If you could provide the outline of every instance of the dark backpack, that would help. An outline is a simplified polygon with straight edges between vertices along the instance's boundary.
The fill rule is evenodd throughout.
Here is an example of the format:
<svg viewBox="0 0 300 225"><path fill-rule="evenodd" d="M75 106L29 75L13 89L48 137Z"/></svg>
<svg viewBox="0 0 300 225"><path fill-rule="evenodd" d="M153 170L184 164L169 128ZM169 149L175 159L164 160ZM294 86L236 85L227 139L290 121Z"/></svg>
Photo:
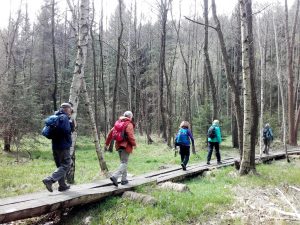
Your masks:
<svg viewBox="0 0 300 225"><path fill-rule="evenodd" d="M269 128L264 128L263 133L263 139L267 140L266 139L268 140L272 138L271 135Z"/></svg>
<svg viewBox="0 0 300 225"><path fill-rule="evenodd" d="M212 139L217 137L216 132L216 130L214 126L212 126L208 129L207 136Z"/></svg>
<svg viewBox="0 0 300 225"><path fill-rule="evenodd" d="M127 136L125 130L127 126L130 122L130 121L126 120L128 121L117 120L114 125L112 136L114 140L118 142L122 142L122 141L126 140Z"/></svg>
<svg viewBox="0 0 300 225"><path fill-rule="evenodd" d="M49 139L53 139L55 137L56 131L58 127L59 123L59 116L57 115L52 115L45 119L45 125L43 129L42 130L42 135Z"/></svg>
<svg viewBox="0 0 300 225"><path fill-rule="evenodd" d="M178 131L175 141L175 143L179 145L189 145L190 143L188 133L188 129L184 129L182 128Z"/></svg>

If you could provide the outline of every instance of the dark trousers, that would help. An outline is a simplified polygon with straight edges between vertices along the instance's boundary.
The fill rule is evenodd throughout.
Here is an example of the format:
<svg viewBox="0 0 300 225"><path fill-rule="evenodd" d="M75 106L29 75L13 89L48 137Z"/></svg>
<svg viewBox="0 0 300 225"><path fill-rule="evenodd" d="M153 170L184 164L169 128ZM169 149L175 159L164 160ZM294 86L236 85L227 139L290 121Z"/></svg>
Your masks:
<svg viewBox="0 0 300 225"><path fill-rule="evenodd" d="M263 153L268 154L269 154L269 152L271 141L270 139L265 139L263 140L264 142L264 149Z"/></svg>
<svg viewBox="0 0 300 225"><path fill-rule="evenodd" d="M180 145L180 152L179 152L181 156L181 161L184 165L185 166L187 165L189 160L190 154L190 146L188 146Z"/></svg>
<svg viewBox="0 0 300 225"><path fill-rule="evenodd" d="M61 186L66 186L65 179L66 175L70 168L71 164L71 162L70 149L67 149L63 150L53 150L53 155L55 163L57 168L50 177L47 178L51 180L54 182L58 181L60 187Z"/></svg>
<svg viewBox="0 0 300 225"><path fill-rule="evenodd" d="M213 150L213 148L215 148L215 152L216 156L218 162L221 162L221 158L219 148L219 143L217 142L208 142L208 149L207 162L210 162Z"/></svg>

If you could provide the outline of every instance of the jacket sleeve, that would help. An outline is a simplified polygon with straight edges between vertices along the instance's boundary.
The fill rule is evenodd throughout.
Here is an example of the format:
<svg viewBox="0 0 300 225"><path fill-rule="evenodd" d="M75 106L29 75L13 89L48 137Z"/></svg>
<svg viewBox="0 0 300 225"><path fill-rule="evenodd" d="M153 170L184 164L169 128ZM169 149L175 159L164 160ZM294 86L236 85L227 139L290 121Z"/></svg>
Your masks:
<svg viewBox="0 0 300 225"><path fill-rule="evenodd" d="M193 146L194 144L194 139L192 134L190 130L188 130L188 134L191 140L192 144Z"/></svg>
<svg viewBox="0 0 300 225"><path fill-rule="evenodd" d="M136 146L136 143L134 135L134 131L132 123L129 123L127 126L125 131L127 135L127 139L129 143L133 146Z"/></svg>
<svg viewBox="0 0 300 225"><path fill-rule="evenodd" d="M111 143L112 139L113 127L108 134L106 139L105 144L107 146Z"/></svg>
<svg viewBox="0 0 300 225"><path fill-rule="evenodd" d="M218 143L221 143L222 142L221 131L220 127L217 127L216 131L217 129L217 135Z"/></svg>

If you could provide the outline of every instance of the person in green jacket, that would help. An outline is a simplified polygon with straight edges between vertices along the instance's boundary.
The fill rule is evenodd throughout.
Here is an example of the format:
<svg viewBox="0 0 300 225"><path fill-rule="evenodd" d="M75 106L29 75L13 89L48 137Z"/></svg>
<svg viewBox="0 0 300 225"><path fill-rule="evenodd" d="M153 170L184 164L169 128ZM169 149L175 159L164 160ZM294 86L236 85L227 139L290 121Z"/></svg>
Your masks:
<svg viewBox="0 0 300 225"><path fill-rule="evenodd" d="M208 148L207 163L209 166L213 150L214 147L218 165L219 164L222 164L221 160L220 149L220 144L222 140L220 127L219 126L219 122L218 120L214 120L212 124L208 130L207 137L208 135Z"/></svg>

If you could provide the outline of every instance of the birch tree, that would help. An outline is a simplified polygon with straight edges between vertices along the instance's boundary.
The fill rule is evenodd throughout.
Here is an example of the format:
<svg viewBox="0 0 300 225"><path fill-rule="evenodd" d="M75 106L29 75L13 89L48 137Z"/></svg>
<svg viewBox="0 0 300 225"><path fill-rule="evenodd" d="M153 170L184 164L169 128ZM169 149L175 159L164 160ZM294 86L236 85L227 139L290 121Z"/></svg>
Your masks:
<svg viewBox="0 0 300 225"><path fill-rule="evenodd" d="M76 58L75 67L73 74L73 78L70 90L70 94L69 101L72 102L74 112L72 116L74 120L76 119L78 106L79 102L79 96L82 85L83 85L85 93L85 97L89 110L90 117L94 135L94 141L96 146L96 150L101 170L106 173L108 171L99 143L96 125L95 123L94 116L91 105L89 103L89 97L86 91L86 85L84 79L84 73L85 69L89 36L89 0L82 0L80 6L80 15L78 37L77 54ZM75 166L75 146L77 135L76 130L72 135L72 144L70 153L72 158L72 163L71 168L67 176L68 182L72 183L74 182Z"/></svg>
<svg viewBox="0 0 300 225"><path fill-rule="evenodd" d="M252 25L252 4L251 0L240 0L241 16L241 28L242 50L242 62L243 84L244 111L244 117L243 140L243 152L240 170L240 175L248 174L250 171L255 172L255 143L257 131L258 119L258 111L254 80L255 82L254 71L254 57Z"/></svg>

